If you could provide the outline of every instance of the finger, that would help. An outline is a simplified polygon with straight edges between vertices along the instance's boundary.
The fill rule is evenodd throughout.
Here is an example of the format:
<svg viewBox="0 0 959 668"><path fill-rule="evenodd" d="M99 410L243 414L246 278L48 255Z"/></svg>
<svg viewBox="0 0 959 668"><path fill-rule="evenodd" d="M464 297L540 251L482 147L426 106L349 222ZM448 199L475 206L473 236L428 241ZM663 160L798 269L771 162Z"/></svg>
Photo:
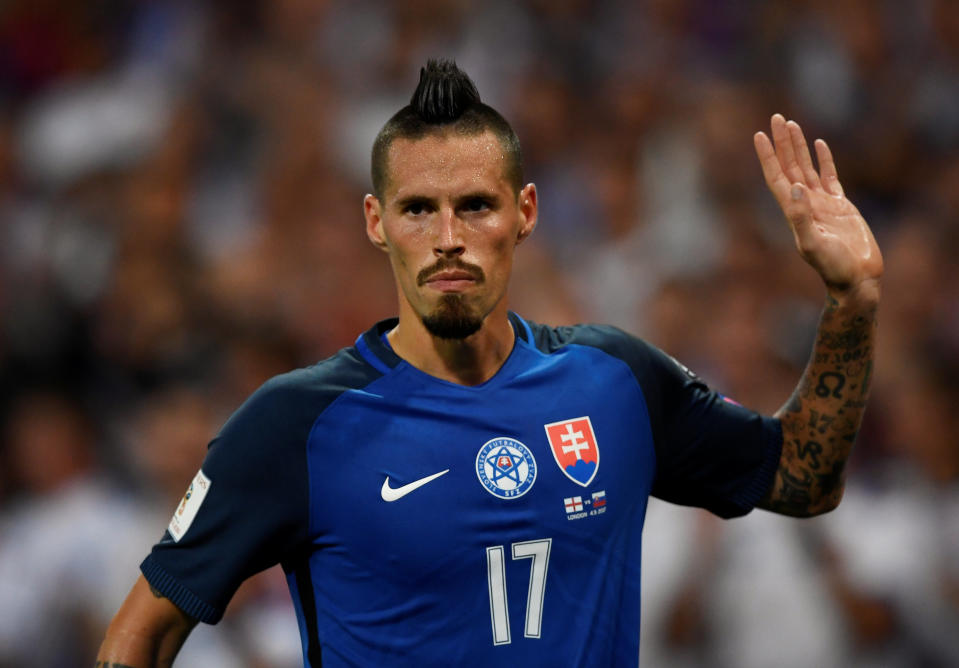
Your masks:
<svg viewBox="0 0 959 668"><path fill-rule="evenodd" d="M815 148L820 169L821 178L825 188L830 194L839 196L843 194L843 190L838 178L837 171L831 151L825 141L818 138L815 142Z"/></svg>
<svg viewBox="0 0 959 668"><path fill-rule="evenodd" d="M812 188L821 188L820 178L813 164L809 149L803 133L797 122L789 120L786 125L789 132L793 148L799 167L803 174L806 184Z"/></svg>
<svg viewBox="0 0 959 668"><path fill-rule="evenodd" d="M789 224L799 248L808 247L811 219L811 214L808 189L801 183L791 183L784 173L780 161L770 140L763 132L757 132L754 136L754 144L764 175L766 182L783 212Z"/></svg>
<svg viewBox="0 0 959 668"><path fill-rule="evenodd" d="M786 207L790 194L790 183L783 171L782 166L771 141L765 133L757 132L754 136L754 145L767 185L781 207Z"/></svg>
<svg viewBox="0 0 959 668"><path fill-rule="evenodd" d="M795 183L789 187L789 203L782 207L785 215L796 240L797 246L801 253L807 252L814 246L816 238L810 202L810 193L806 185Z"/></svg>
<svg viewBox="0 0 959 668"><path fill-rule="evenodd" d="M803 182L804 180L802 172L798 165L789 130L786 126L785 118L780 114L772 115L771 124L772 136L776 154L787 179L791 182Z"/></svg>

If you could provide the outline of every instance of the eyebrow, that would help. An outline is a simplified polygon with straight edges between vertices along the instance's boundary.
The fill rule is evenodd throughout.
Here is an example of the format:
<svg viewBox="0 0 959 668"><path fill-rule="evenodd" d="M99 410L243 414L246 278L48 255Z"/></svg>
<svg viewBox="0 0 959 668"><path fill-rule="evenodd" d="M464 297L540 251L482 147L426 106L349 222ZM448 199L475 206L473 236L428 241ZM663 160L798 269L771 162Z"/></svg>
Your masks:
<svg viewBox="0 0 959 668"><path fill-rule="evenodd" d="M461 196L456 199L457 205L467 201L475 199L479 199L491 201L497 201L499 198L498 194L494 191L488 190L479 190L467 193Z"/></svg>
<svg viewBox="0 0 959 668"><path fill-rule="evenodd" d="M434 205L436 200L433 198L423 195L412 194L404 197L394 202L395 207L402 209L412 204L427 204Z"/></svg>
<svg viewBox="0 0 959 668"><path fill-rule="evenodd" d="M483 189L468 192L458 197L454 200L455 207L471 200L479 199L491 202L498 202L500 198L496 191ZM413 204L423 204L435 206L437 201L436 198L424 195L410 194L395 201L392 205L400 209L403 209Z"/></svg>

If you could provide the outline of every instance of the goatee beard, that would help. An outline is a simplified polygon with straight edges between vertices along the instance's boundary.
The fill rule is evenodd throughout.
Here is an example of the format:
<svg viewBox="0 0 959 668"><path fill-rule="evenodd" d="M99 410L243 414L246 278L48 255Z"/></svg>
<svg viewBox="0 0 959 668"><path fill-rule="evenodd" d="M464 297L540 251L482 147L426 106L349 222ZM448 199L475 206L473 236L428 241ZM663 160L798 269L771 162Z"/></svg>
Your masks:
<svg viewBox="0 0 959 668"><path fill-rule="evenodd" d="M447 294L442 297L438 306L433 312L422 317L422 321L428 332L437 338L459 340L464 339L477 332L482 325L482 319L473 314L467 305L462 295L454 294Z"/></svg>

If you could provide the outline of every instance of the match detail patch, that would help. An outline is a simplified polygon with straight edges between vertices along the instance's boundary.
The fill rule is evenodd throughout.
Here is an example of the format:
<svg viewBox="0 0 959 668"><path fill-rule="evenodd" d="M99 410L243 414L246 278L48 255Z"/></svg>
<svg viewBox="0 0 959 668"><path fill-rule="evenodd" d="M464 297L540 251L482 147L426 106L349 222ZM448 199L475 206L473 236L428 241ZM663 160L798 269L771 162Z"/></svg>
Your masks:
<svg viewBox="0 0 959 668"><path fill-rule="evenodd" d="M200 470L191 483L176 510L168 526L168 530L175 542L179 541L190 527L202 503L212 484L210 479Z"/></svg>

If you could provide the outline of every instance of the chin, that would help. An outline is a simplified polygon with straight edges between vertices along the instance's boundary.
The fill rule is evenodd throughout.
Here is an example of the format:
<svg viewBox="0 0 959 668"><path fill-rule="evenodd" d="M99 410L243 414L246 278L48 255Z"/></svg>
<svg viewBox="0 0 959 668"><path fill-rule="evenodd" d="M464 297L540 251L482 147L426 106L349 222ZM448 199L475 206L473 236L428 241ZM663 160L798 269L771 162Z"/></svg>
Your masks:
<svg viewBox="0 0 959 668"><path fill-rule="evenodd" d="M436 308L430 313L421 317L422 321L428 332L435 337L443 339L458 340L465 339L478 331L482 327L483 319L472 310L461 295L444 295Z"/></svg>

